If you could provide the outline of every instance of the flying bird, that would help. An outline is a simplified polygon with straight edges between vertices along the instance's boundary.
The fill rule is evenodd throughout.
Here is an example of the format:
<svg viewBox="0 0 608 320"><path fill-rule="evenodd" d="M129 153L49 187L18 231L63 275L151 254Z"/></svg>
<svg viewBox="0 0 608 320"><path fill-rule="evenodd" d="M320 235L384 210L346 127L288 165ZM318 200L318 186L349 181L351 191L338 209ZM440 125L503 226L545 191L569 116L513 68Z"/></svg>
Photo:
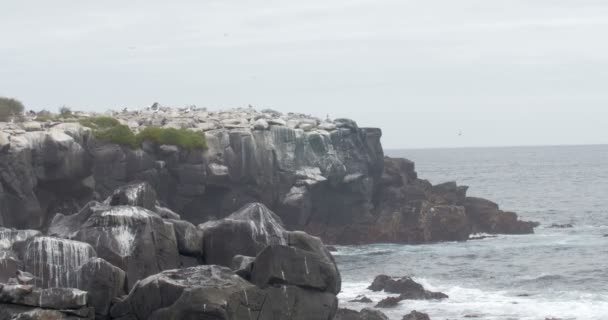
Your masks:
<svg viewBox="0 0 608 320"><path fill-rule="evenodd" d="M31 273L19 270L17 270L16 273L19 284L27 285L28 284L33 281L36 277L32 274Z"/></svg>

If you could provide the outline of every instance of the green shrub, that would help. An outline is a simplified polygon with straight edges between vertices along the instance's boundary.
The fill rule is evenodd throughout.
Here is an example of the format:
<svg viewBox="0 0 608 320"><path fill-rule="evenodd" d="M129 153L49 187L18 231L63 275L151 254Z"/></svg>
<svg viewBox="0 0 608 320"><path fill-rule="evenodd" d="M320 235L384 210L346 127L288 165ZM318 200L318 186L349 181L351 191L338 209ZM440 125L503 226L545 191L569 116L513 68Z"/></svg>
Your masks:
<svg viewBox="0 0 608 320"><path fill-rule="evenodd" d="M49 111L44 109L45 110L42 110L37 113L36 114L36 120L42 122L53 120L57 117L54 115Z"/></svg>
<svg viewBox="0 0 608 320"><path fill-rule="evenodd" d="M134 147L134 149L137 145L135 136L128 126L120 124L120 122L114 118L101 116L102 117L95 117L83 119L79 121L81 125L91 128L96 139L103 141Z"/></svg>
<svg viewBox="0 0 608 320"><path fill-rule="evenodd" d="M139 133L136 137L137 144L140 145L143 141L148 140L158 144L175 145L188 150L197 149L206 149L207 147L205 136L203 132L201 131L196 132L185 129L165 128L155 127L147 127Z"/></svg>
<svg viewBox="0 0 608 320"><path fill-rule="evenodd" d="M24 110L24 106L21 102L17 100L12 98L0 97L0 121L10 121L10 119L14 117L22 114Z"/></svg>

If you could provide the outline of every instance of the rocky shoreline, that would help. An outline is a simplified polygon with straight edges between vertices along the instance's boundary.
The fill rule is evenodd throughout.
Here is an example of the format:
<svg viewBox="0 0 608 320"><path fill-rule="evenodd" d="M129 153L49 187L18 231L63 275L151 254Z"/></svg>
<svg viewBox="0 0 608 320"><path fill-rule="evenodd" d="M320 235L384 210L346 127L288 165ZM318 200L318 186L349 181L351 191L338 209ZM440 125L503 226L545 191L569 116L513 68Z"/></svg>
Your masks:
<svg viewBox="0 0 608 320"><path fill-rule="evenodd" d="M215 112L194 108L167 108L157 104L140 110L109 113L136 133L150 126L203 131L207 140L208 150L188 150L172 145L158 145L145 141L136 148L96 140L90 129L79 124L77 120L97 115L78 112L61 121L37 121L35 115L27 115L23 123L0 123L0 227L0 319L181 319L194 318L225 319L333 319L337 311L341 282L338 267L324 244L423 243L446 241L466 241L472 233L532 233L536 223L518 220L516 213L502 211L493 201L466 196L467 187L451 182L435 185L418 178L413 161L384 157L380 128L361 128L351 119L322 120L305 115L247 108ZM13 278L19 269L33 274L32 283L20 283ZM409 319L421 319L415 313Z"/></svg>

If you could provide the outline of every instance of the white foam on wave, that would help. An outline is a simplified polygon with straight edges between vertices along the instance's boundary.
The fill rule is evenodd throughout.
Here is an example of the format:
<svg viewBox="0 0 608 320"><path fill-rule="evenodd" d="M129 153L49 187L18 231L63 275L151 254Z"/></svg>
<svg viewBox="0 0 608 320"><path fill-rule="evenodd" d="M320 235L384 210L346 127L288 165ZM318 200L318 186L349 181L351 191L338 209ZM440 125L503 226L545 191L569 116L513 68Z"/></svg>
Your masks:
<svg viewBox="0 0 608 320"><path fill-rule="evenodd" d="M518 296L514 293L506 291L488 291L460 286L444 286L434 281L420 278L414 279L421 284L428 290L445 292L451 298L441 301L420 301L410 300L402 301L397 308L381 310L391 319L400 319L405 314L413 310L428 313L432 319L459 319L468 315L480 320L502 320L506 319L535 320L549 318L557 318L565 320L608 320L608 294L599 294L570 291L566 291L549 295ZM371 281L365 282L343 282L342 291L339 296L341 307L345 307L358 310L365 307L371 307L380 300L391 295L383 292L373 292L367 289ZM373 304L354 303L349 301L360 295L364 295L373 300Z"/></svg>

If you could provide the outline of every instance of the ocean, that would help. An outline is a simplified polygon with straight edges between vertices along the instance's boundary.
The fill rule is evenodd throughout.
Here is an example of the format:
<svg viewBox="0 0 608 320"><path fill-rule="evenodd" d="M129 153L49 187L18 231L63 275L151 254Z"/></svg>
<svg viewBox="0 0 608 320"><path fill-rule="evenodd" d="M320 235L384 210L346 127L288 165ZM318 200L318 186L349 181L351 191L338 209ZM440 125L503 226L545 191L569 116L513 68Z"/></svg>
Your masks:
<svg viewBox="0 0 608 320"><path fill-rule="evenodd" d="M341 246L336 253L336 259L342 274L343 288L339 296L341 307L360 309L371 305L348 302L359 295L366 295L376 302L387 295L366 290L376 275L410 276L430 290L447 293L451 297L443 301L402 301L396 309L382 309L393 320L399 320L412 310L428 313L432 320L476 319L481 320L543 320L547 319L574 320L608 320L608 145L597 146L520 147L405 150L388 150L386 155L406 158L415 161L419 177L430 180L434 184L452 180L470 187L467 195L487 198L496 202L504 209L517 212L522 219L538 221L542 224L532 235L506 235L478 240L420 245L381 244L361 246ZM573 228L550 228L550 224L572 224Z"/></svg>

